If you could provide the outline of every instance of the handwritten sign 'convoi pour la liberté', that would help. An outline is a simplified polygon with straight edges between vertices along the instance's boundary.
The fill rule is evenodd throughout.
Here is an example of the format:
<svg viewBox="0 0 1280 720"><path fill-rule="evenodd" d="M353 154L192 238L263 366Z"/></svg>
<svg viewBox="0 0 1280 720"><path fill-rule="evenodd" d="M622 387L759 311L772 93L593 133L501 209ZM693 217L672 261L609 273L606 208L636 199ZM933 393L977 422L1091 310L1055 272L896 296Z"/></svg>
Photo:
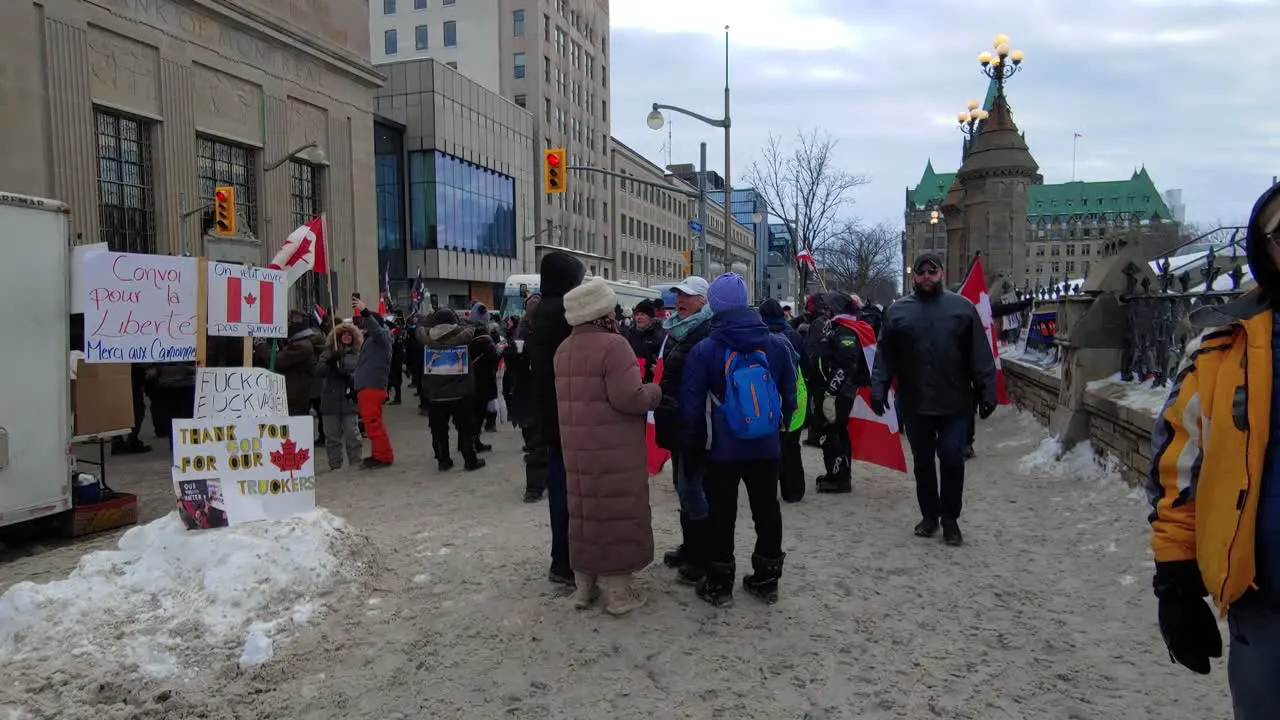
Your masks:
<svg viewBox="0 0 1280 720"><path fill-rule="evenodd" d="M173 454L172 477L179 510L189 528L213 527L267 519L282 519L315 509L315 481L313 452L313 421L311 416L249 418L216 417L173 421Z"/></svg>
<svg viewBox="0 0 1280 720"><path fill-rule="evenodd" d="M106 252L91 252L83 256L79 285L74 291L80 295L80 306L84 309L85 361L93 363L145 363L194 361L196 353L197 262L195 258L158 255Z"/></svg>

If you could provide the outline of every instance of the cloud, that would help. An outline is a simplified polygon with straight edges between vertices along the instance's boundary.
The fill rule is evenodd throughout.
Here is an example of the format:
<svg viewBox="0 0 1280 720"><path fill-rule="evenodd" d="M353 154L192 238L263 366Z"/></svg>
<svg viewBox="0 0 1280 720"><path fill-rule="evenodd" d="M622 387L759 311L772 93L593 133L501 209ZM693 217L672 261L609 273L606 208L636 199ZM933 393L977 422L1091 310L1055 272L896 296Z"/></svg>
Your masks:
<svg viewBox="0 0 1280 720"><path fill-rule="evenodd" d="M988 85L975 59L1001 31L1028 56L1023 70L1009 82L1008 93L1016 119L1049 183L1071 180L1073 151L1077 177L1087 180L1119 180L1144 164L1161 189L1183 188L1190 220L1242 222L1256 197L1280 171L1280 97L1271 74L1280 57L1270 29L1280 26L1280 3L1242 0L1027 0L987 13L975 5L936 0L890 3L849 0L611 0L612 134L660 164L666 164L668 131L649 131L643 120L653 102L677 105L715 118L723 115L724 60L723 25L731 24L732 176L739 181L771 133L790 139L800 129L819 127L839 139L838 157L848 170L870 175L873 183L857 190L851 212L870 220L901 220L904 187L915 185L928 159L942 172L959 164L961 136L953 119L968 99L981 99ZM723 171L723 131L675 114L670 131L672 161L696 163L698 142L708 141L710 169ZM1072 132L1085 135L1073 148Z"/></svg>

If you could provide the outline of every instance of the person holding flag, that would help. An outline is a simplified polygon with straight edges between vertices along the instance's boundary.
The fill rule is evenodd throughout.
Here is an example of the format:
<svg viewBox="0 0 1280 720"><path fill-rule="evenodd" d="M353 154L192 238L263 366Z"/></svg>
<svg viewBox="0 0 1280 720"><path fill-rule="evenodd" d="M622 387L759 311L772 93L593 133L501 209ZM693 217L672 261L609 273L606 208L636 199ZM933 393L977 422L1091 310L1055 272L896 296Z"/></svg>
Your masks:
<svg viewBox="0 0 1280 720"><path fill-rule="evenodd" d="M860 388L870 386L870 372L863 346L866 337L874 344L875 335L869 324L856 315L862 307L860 299L840 293L827 293L827 303L835 314L826 325L816 366L823 381L821 406L824 424L822 449L826 473L817 479L816 490L820 493L852 493L852 470L851 465L853 450L848 424Z"/></svg>
<svg viewBox="0 0 1280 720"><path fill-rule="evenodd" d="M971 302L976 307L983 326L984 335L988 336L995 366L997 404L1005 405L1010 402L1006 392L1003 372L1000 363L993 309L980 253L974 259L968 274L959 290L959 294ZM967 439L964 454L966 459L975 458L976 454L973 448L976 429L975 417L979 411L977 398L969 416Z"/></svg>
<svg viewBox="0 0 1280 720"><path fill-rule="evenodd" d="M982 419L988 418L997 406L996 372L990 342L974 304L943 287L943 261L933 253L922 253L913 264L914 292L891 305L886 312L873 365L869 407L877 416L885 415L890 390L894 383L913 457L918 502L922 518L913 531L920 537L934 537L941 521L945 543L956 547L964 542L958 522L962 506L964 475L964 448L975 395Z"/></svg>

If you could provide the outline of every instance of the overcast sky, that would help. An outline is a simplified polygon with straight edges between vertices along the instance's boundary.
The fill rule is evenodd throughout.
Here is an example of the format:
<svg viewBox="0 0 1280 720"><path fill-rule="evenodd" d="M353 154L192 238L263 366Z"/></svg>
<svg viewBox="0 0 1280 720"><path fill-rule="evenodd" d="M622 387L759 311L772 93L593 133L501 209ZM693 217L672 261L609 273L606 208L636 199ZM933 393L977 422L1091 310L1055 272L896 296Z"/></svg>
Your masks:
<svg viewBox="0 0 1280 720"><path fill-rule="evenodd" d="M928 158L939 172L953 171L959 162L961 134L956 130L956 114L970 98L981 100L988 82L976 60L997 33L1006 33L1026 56L1024 68L1007 86L1013 112L1048 183L1071 180L1073 132L1080 131L1076 174L1082 180L1122 180L1144 163L1160 190L1182 188L1189 221L1203 223L1244 221L1254 200L1280 170L1280 0L1027 0L1011 3L971 3L943 0L611 0L612 134L660 165L667 164L667 129L650 131L644 121L652 102L678 105L717 118L723 115L724 59L723 27L731 25L731 58L733 177L739 184L770 133L791 137L801 128L818 127L839 138L839 156L847 170L869 174L873 183L857 190L851 213L871 221L886 219L901 225L905 186L915 186ZM673 125L671 160L697 163L698 142L709 142L708 167L723 172L723 132L676 114Z"/></svg>

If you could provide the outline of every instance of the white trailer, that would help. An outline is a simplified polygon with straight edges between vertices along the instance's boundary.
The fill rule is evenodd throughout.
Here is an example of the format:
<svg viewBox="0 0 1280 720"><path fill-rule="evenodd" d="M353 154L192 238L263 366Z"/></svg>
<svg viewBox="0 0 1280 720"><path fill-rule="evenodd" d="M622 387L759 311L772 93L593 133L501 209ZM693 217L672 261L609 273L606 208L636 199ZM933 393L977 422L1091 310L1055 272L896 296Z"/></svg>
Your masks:
<svg viewBox="0 0 1280 720"><path fill-rule="evenodd" d="M72 423L69 398L70 328L69 296L70 264L69 210L59 201L0 192L0 281L0 331L7 340L0 343L0 527L63 512L72 508L71 476L74 463L69 450Z"/></svg>

